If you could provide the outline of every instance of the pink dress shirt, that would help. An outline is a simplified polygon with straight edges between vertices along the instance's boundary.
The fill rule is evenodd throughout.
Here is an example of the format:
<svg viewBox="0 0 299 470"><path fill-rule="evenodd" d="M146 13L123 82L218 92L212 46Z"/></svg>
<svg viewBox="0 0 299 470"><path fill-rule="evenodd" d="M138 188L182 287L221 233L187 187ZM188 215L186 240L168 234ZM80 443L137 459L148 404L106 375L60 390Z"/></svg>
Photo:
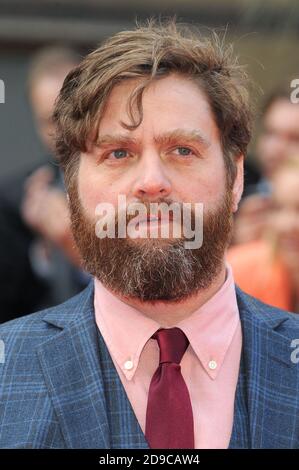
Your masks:
<svg viewBox="0 0 299 470"><path fill-rule="evenodd" d="M195 440L195 448L228 448L232 430L234 411L234 400L239 370L242 342L241 327L233 277L231 269L227 264L227 273L226 280L218 292L188 318L175 325L183 330L190 342L181 362L181 371L189 391L193 411ZM151 379L159 364L159 348L157 342L150 338L161 325L122 301L104 287L101 282L95 279L95 293L94 300L96 323L103 337L125 390L141 428L144 433L148 391Z"/></svg>

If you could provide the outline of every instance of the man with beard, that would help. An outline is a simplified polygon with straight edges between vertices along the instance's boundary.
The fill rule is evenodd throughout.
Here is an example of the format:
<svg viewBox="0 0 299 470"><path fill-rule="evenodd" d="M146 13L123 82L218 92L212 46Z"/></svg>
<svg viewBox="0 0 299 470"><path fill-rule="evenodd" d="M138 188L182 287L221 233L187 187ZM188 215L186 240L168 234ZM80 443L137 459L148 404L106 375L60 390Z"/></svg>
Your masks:
<svg viewBox="0 0 299 470"><path fill-rule="evenodd" d="M94 277L87 290L63 304L1 326L0 336L5 345L5 356L1 370L0 447L70 448L234 448L299 447L298 371L294 342L299 336L299 321L292 315L261 303L236 288L231 269L225 262L225 252L230 238L232 214L237 210L243 187L243 161L250 136L250 113L244 73L229 48L225 48L217 37L205 38L172 22L161 26L151 22L146 26L115 35L88 56L67 76L56 104L54 118L57 128L57 153L64 172L70 207L73 232L85 266ZM196 205L203 204L203 244L199 247L187 247L188 238L183 230L178 237L175 229L184 227L187 222L149 211L152 203L178 204L183 210L188 203L193 210L190 219L192 228L198 228ZM146 209L143 215L137 214L136 236L125 236L121 220L128 226L136 214L122 210L106 215L107 226L98 231L102 208L117 208L119 196L125 196L128 205L137 203ZM162 229L168 223L169 238L162 238ZM111 221L115 223L114 230L108 231ZM151 228L159 234L150 238Z"/></svg>

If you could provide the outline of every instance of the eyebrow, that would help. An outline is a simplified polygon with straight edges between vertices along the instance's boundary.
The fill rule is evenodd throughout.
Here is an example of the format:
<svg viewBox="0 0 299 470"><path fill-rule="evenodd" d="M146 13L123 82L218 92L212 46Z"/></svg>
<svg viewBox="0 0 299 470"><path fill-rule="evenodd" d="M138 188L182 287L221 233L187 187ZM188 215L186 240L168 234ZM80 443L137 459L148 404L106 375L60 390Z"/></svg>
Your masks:
<svg viewBox="0 0 299 470"><path fill-rule="evenodd" d="M117 134L113 135L108 134L97 137L95 144L99 147L114 144L119 144L121 145L130 143L135 145L138 143L136 139L126 135Z"/></svg>
<svg viewBox="0 0 299 470"><path fill-rule="evenodd" d="M192 130L177 129L165 133L155 137L154 140L156 144L164 145L173 143L175 141L183 140L189 142L194 142L206 148L210 147L211 143L203 136L199 130L196 129ZM121 145L126 145L130 144L134 145L138 145L138 140L128 135L124 134L106 134L98 137L95 144L99 147L106 146L114 144Z"/></svg>

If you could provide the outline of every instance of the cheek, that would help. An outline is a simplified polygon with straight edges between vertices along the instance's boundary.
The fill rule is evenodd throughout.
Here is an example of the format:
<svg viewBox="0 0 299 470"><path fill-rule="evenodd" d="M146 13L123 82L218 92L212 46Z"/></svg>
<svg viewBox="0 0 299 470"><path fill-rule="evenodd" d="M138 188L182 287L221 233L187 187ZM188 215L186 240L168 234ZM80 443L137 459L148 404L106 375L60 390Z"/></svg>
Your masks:
<svg viewBox="0 0 299 470"><path fill-rule="evenodd" d="M194 172L185 180L184 184L180 184L183 189L183 193L181 193L182 200L196 202L201 202L207 205L207 208L211 208L224 196L226 185L225 172L224 168L220 164L218 168L214 168L208 171L195 173Z"/></svg>
<svg viewBox="0 0 299 470"><path fill-rule="evenodd" d="M78 177L78 191L81 202L84 208L90 215L94 215L95 208L99 203L106 202L114 204L117 202L117 189L115 184L100 174L97 168L91 168L85 163L81 163L79 168Z"/></svg>

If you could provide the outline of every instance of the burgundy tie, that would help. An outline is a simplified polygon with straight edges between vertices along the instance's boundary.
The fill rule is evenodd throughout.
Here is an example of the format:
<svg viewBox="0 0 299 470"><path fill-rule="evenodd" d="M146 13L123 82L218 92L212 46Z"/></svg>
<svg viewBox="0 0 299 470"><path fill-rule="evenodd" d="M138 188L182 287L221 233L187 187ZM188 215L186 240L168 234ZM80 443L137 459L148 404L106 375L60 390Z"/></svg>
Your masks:
<svg viewBox="0 0 299 470"><path fill-rule="evenodd" d="M150 383L146 415L146 424L145 435L150 447L156 449L194 449L194 440L193 415L189 393L185 382L182 376L180 362L188 346L189 342L183 331L176 327L169 329L160 329L151 337L157 340L160 350L160 361L159 366L155 372Z"/></svg>

